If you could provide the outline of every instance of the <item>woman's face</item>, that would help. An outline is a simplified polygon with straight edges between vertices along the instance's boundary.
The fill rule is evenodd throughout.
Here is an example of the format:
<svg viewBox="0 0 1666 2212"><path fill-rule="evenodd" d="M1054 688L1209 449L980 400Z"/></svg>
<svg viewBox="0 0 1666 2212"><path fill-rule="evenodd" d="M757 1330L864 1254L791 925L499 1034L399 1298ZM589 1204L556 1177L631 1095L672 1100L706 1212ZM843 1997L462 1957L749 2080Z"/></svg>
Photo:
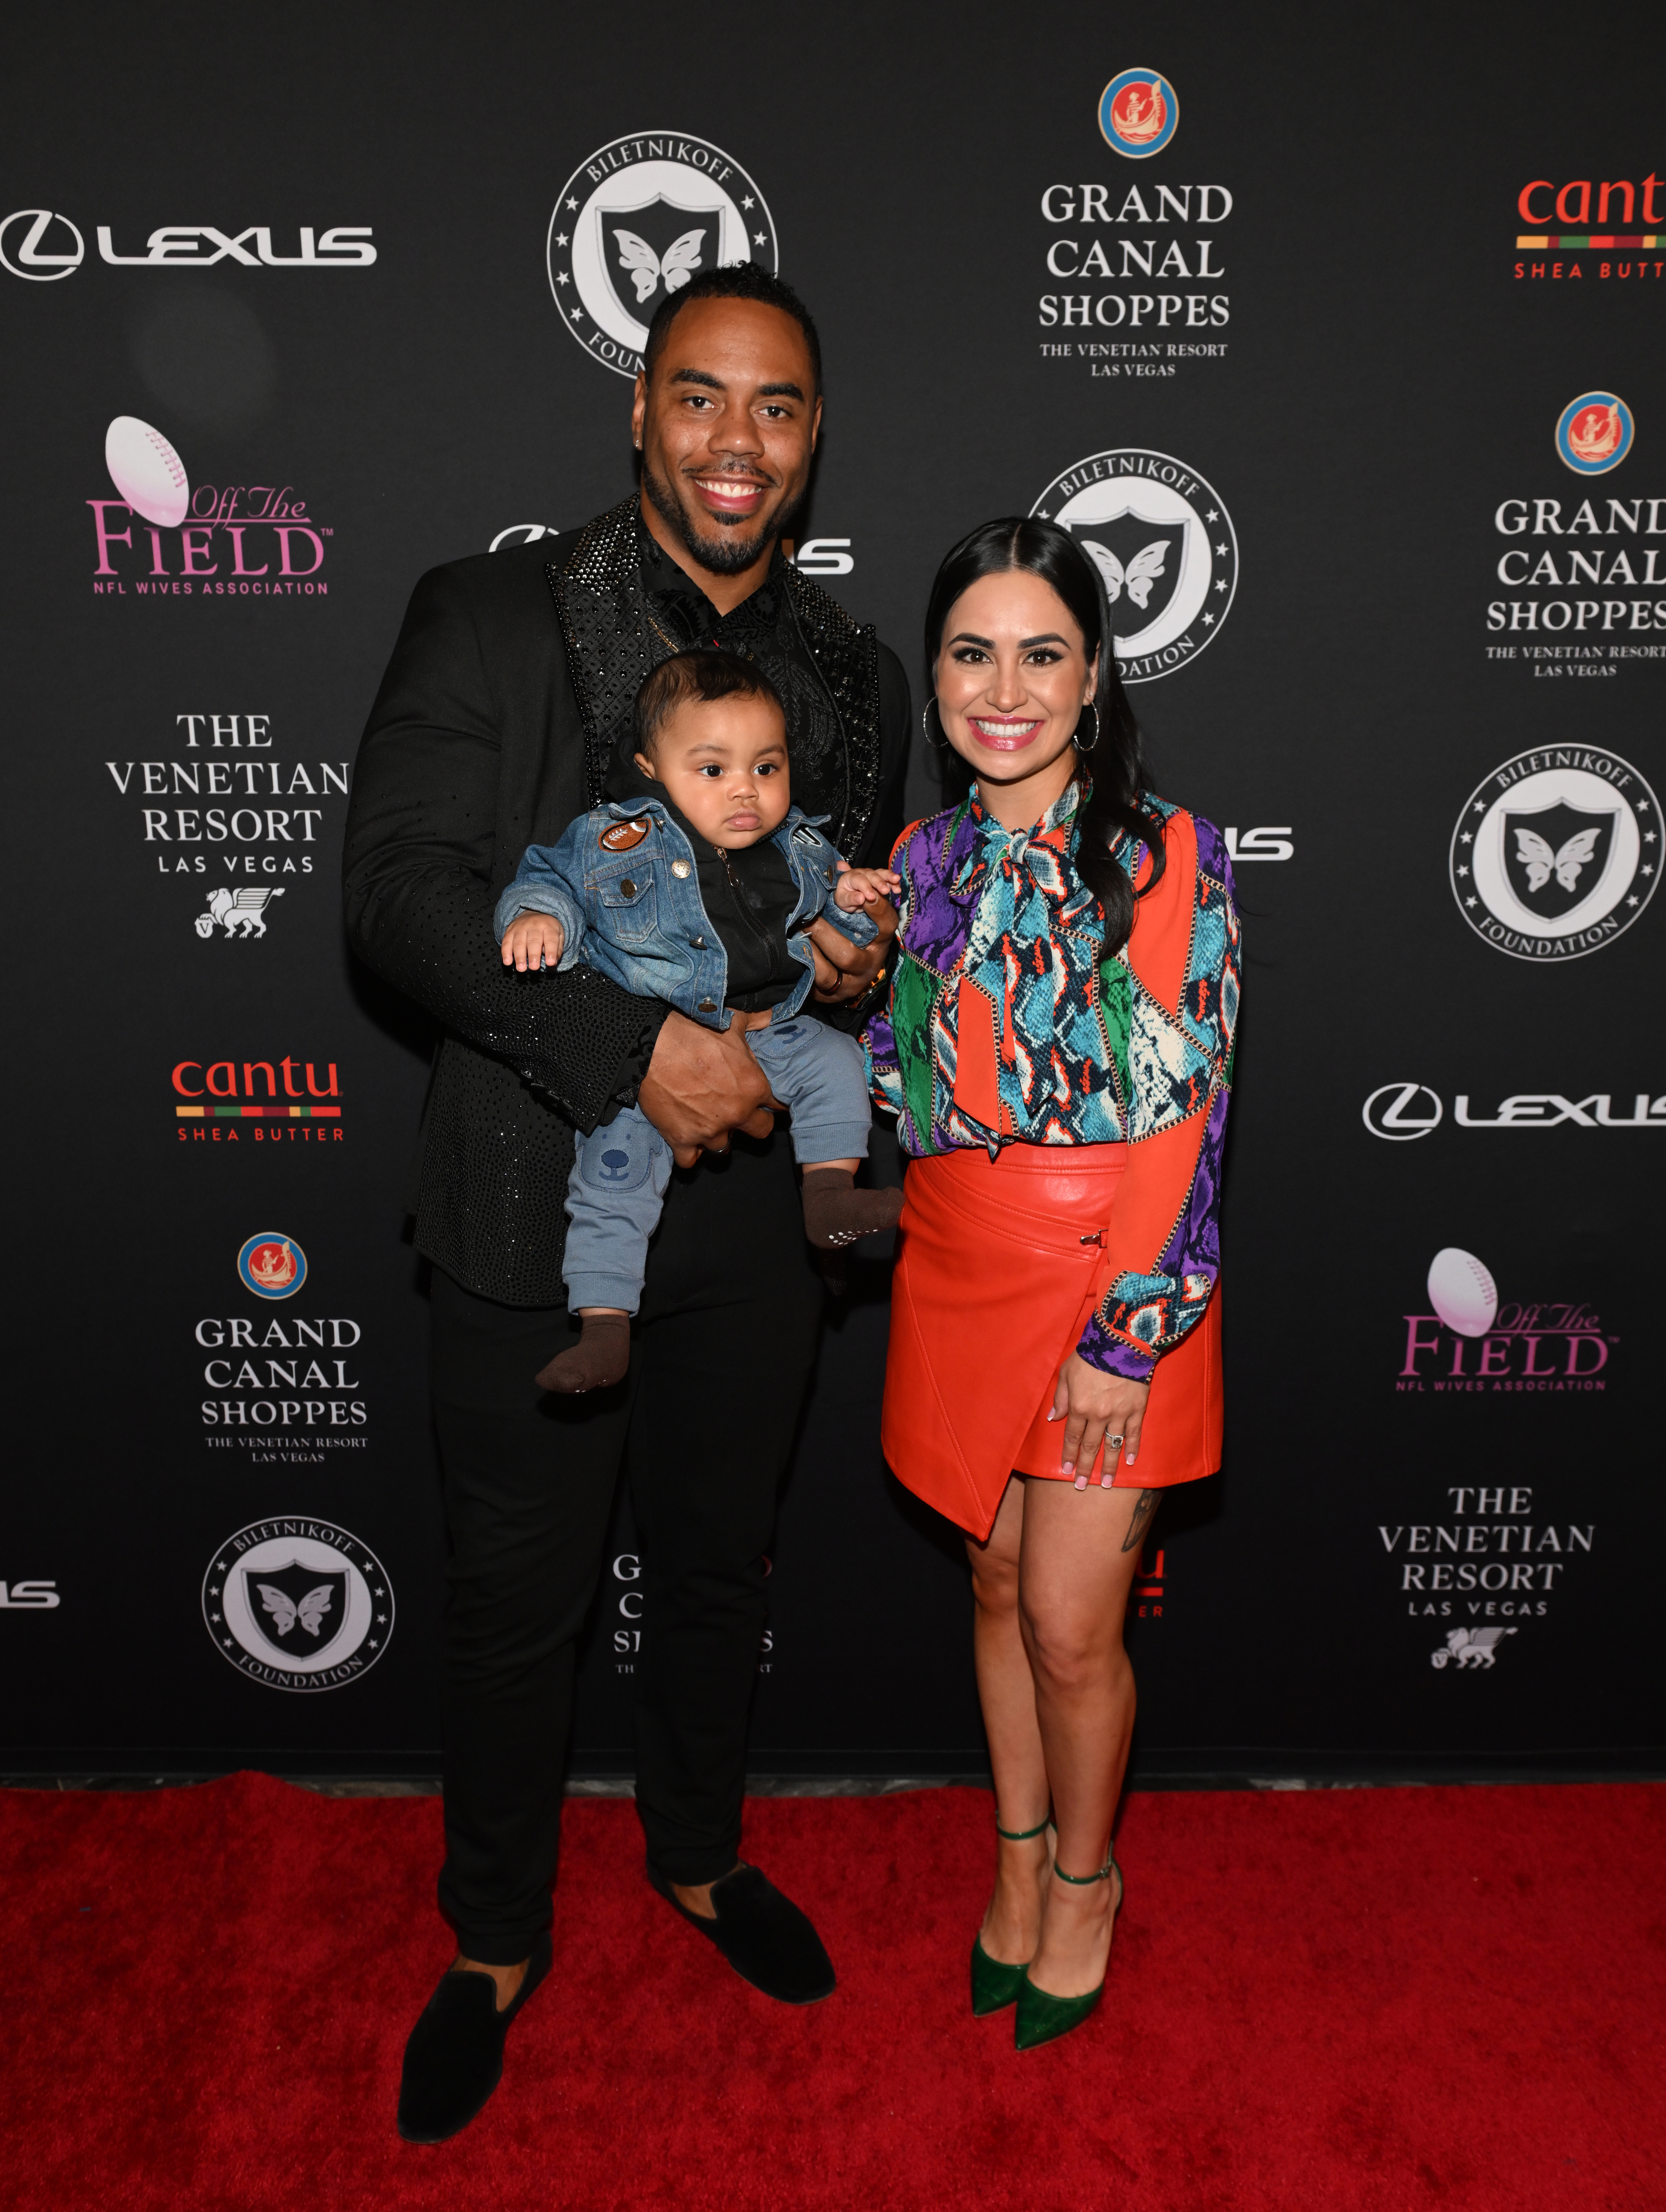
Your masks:
<svg viewBox="0 0 1666 2212"><path fill-rule="evenodd" d="M1082 632L1059 595L1045 581L1021 569L986 575L967 589L950 609L934 672L939 713L946 740L972 767L981 785L1027 784L1036 778L1062 789L1075 763L1070 750L1083 707L1093 696L1097 659L1090 660Z"/></svg>

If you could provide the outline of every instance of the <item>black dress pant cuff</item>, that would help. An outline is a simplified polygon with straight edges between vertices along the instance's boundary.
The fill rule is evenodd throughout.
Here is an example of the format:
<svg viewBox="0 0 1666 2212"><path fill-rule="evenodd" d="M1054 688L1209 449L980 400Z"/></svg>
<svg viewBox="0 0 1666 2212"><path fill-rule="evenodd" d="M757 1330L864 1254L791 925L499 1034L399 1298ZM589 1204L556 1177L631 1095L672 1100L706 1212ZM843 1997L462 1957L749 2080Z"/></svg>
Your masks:
<svg viewBox="0 0 1666 2212"><path fill-rule="evenodd" d="M650 1856L646 1862L650 1875L665 1882L684 1887L697 1887L721 1879L739 1863L738 1854L732 1846L719 1851L672 1850L662 1856Z"/></svg>
<svg viewBox="0 0 1666 2212"><path fill-rule="evenodd" d="M459 1955L481 1965L502 1967L519 1966L532 1954L541 1938L549 1933L550 1923L547 1918L542 1927L514 1934L472 1934L460 1925L453 1926Z"/></svg>

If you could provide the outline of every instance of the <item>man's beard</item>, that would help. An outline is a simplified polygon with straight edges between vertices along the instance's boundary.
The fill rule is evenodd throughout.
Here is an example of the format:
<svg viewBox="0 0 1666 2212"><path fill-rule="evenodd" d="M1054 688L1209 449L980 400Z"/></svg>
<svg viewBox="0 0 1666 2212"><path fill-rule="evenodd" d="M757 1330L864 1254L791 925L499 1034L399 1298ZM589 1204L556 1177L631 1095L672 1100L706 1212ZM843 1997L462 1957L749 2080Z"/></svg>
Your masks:
<svg viewBox="0 0 1666 2212"><path fill-rule="evenodd" d="M702 567L714 574L729 576L744 573L758 561L773 540L786 533L803 503L803 493L786 502L751 535L742 536L739 525L725 530L720 524L716 536L702 536L669 483L657 475L644 459L641 473L642 488L660 516L672 531L686 551Z"/></svg>

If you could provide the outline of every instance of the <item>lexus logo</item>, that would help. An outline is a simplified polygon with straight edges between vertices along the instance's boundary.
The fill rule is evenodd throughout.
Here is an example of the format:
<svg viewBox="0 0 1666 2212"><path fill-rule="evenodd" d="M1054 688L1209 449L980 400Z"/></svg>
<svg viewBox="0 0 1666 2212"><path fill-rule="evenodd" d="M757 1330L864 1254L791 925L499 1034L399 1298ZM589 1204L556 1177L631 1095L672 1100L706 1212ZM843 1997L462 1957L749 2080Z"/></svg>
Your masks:
<svg viewBox="0 0 1666 2212"><path fill-rule="evenodd" d="M27 281L52 282L65 277L79 267L84 257L84 241L76 226L67 217L46 209L24 209L0 220L0 262L9 272ZM73 250L64 250L71 240Z"/></svg>
<svg viewBox="0 0 1666 2212"><path fill-rule="evenodd" d="M1474 1113L1471 1094L1456 1094L1453 1117L1456 1127L1467 1129L1546 1129L1566 1126L1593 1129L1666 1129L1666 1094L1643 1093L1592 1093L1576 1098L1560 1093L1517 1093L1501 1099L1494 1113ZM1444 1120L1443 1102L1429 1087L1403 1081L1383 1085L1371 1094L1361 1110L1365 1127L1374 1135L1389 1141L1411 1141L1432 1133Z"/></svg>
<svg viewBox="0 0 1666 2212"><path fill-rule="evenodd" d="M1411 1141L1428 1134L1440 1123L1444 1110L1438 1097L1427 1087L1413 1082L1387 1084L1372 1092L1365 1103L1362 1117L1367 1129L1374 1135L1391 1141Z"/></svg>

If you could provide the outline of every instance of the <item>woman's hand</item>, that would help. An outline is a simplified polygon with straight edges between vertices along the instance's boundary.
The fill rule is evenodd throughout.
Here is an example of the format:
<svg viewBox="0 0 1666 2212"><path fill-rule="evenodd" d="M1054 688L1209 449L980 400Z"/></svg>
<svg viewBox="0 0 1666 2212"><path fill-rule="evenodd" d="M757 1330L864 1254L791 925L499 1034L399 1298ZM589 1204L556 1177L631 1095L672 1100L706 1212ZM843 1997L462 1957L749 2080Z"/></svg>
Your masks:
<svg viewBox="0 0 1666 2212"><path fill-rule="evenodd" d="M1061 1471L1075 1474L1075 1487L1085 1489L1102 1440L1105 1441L1105 1459L1100 1479L1103 1486L1112 1486L1120 1449L1126 1466L1134 1467L1150 1385L1097 1370L1073 1352L1061 1365L1050 1419L1065 1419Z"/></svg>

